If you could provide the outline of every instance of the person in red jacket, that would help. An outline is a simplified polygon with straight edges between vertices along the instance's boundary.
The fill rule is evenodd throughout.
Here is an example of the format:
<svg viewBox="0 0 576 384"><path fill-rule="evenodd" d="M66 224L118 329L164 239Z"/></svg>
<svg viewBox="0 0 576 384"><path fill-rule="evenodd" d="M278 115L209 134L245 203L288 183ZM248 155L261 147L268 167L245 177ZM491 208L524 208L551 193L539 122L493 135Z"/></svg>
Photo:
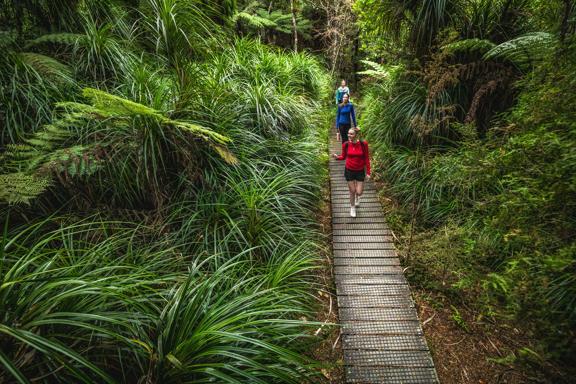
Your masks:
<svg viewBox="0 0 576 384"><path fill-rule="evenodd" d="M359 128L353 128L348 131L348 141L342 144L342 154L333 154L333 157L338 160L345 160L345 171L344 175L349 187L350 199L350 213L351 217L356 217L356 208L360 203L360 198L363 192L364 184L364 179L369 179L371 174L369 152L368 147L368 143L357 139Z"/></svg>

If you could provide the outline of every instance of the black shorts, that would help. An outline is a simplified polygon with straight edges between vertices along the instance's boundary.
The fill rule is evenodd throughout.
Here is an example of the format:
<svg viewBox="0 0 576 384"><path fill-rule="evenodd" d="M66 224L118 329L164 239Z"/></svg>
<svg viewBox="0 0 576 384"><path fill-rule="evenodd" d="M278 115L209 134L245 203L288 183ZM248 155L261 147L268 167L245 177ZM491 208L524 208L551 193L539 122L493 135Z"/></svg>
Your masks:
<svg viewBox="0 0 576 384"><path fill-rule="evenodd" d="M344 174L346 181L354 181L354 180L362 182L365 180L365 170L356 171L345 168L345 172Z"/></svg>
<svg viewBox="0 0 576 384"><path fill-rule="evenodd" d="M342 124L338 127L340 134L342 143L344 143L348 141L348 131L350 130L351 126L351 124Z"/></svg>

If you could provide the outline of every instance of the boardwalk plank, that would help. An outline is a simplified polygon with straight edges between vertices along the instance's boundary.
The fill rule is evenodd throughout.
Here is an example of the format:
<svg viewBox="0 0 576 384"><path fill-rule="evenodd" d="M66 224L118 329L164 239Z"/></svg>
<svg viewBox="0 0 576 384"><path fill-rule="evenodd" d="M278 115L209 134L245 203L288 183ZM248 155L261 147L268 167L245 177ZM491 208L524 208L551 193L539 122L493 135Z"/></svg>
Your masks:
<svg viewBox="0 0 576 384"><path fill-rule="evenodd" d="M360 204L359 209L370 208L376 208L382 211L380 202L378 202L376 198L372 201L368 201L362 200ZM340 202L336 202L332 204L332 210L337 209L344 208L349 209L350 207L349 200L345 200L347 201Z"/></svg>
<svg viewBox="0 0 576 384"><path fill-rule="evenodd" d="M361 218L382 218L382 214L380 211L366 210L357 209L356 218L356 219ZM332 217L335 218L349 218L350 216L350 209L346 209L345 211L343 210L333 211L332 213Z"/></svg>
<svg viewBox="0 0 576 384"><path fill-rule="evenodd" d="M373 285L369 286L365 285L360 285L346 284L341 282L337 282L336 289L338 295L348 295L371 296L409 296L410 292L407 285Z"/></svg>
<svg viewBox="0 0 576 384"><path fill-rule="evenodd" d="M412 367L377 367L355 366L351 366L346 368L347 383L360 384L371 384L375 383L398 384L414 384L437 383L438 381L434 368Z"/></svg>
<svg viewBox="0 0 576 384"><path fill-rule="evenodd" d="M335 223L334 222L332 226L333 230L340 230L344 229L344 230L348 229L352 230L365 229L388 229L388 226L385 221L377 223L373 222L361 223L350 220L349 222Z"/></svg>
<svg viewBox="0 0 576 384"><path fill-rule="evenodd" d="M347 235L356 236L363 235L372 236L376 235L389 236L391 235L391 231L387 229L381 228L383 229L355 229L352 228L348 229L337 229L333 230L333 235Z"/></svg>
<svg viewBox="0 0 576 384"><path fill-rule="evenodd" d="M333 243L333 249L338 250L351 250L355 249L356 250L363 249L367 250L372 249L383 249L381 250L390 249L395 249L393 242L375 242L373 243Z"/></svg>
<svg viewBox="0 0 576 384"><path fill-rule="evenodd" d="M341 257L346 258L359 258L361 259L366 258L398 258L397 253L395 249L373 249L369 250L359 249L353 248L355 249L334 249L334 259Z"/></svg>
<svg viewBox="0 0 576 384"><path fill-rule="evenodd" d="M358 242L362 243L377 242L383 242L392 243L394 239L390 236L376 235L337 235L333 234L333 242L336 243L344 242L347 243L354 243Z"/></svg>
<svg viewBox="0 0 576 384"><path fill-rule="evenodd" d="M367 285L371 286L376 285L388 285L407 284L405 277L401 274L396 274L394 275L382 275L375 277L372 275L365 277L354 275L342 276L345 280L345 284L354 285Z"/></svg>
<svg viewBox="0 0 576 384"><path fill-rule="evenodd" d="M386 220L382 217L359 217L353 218L348 216L346 217L333 217L332 222L335 224L367 224L382 223L386 223Z"/></svg>
<svg viewBox="0 0 576 384"><path fill-rule="evenodd" d="M335 257L334 260L334 265L337 266L383 266L400 265L398 258L355 258L339 257Z"/></svg>
<svg viewBox="0 0 576 384"><path fill-rule="evenodd" d="M344 350L344 357L348 365L366 366L371 367L377 366L398 367L416 367L429 368L433 367L433 362L428 352L424 351L375 351L353 350Z"/></svg>
<svg viewBox="0 0 576 384"><path fill-rule="evenodd" d="M345 321L393 321L395 322L408 321L418 317L414 308L365 308L354 307L350 308L339 308L339 319L344 322Z"/></svg>
<svg viewBox="0 0 576 384"><path fill-rule="evenodd" d="M342 336L342 341L343 349L374 350L393 350L416 351L427 351L428 349L425 340L421 337L417 335L370 335L346 334Z"/></svg>
<svg viewBox="0 0 576 384"><path fill-rule="evenodd" d="M331 196L331 201L333 205L338 206L346 206L350 207L350 195L341 194L337 196ZM378 196L365 196L367 197L362 197L362 201L360 201L360 207L362 207L364 203L365 204L380 204L380 201L378 200Z"/></svg>
<svg viewBox="0 0 576 384"><path fill-rule="evenodd" d="M357 213L357 215L362 212L369 212L378 213L379 215L383 215L383 211L380 207L372 206L367 207L365 206L358 206L360 207L356 207ZM341 206L333 207L332 208L331 213L334 217L335 214L344 214L348 215L350 212L350 205L346 202L347 203Z"/></svg>
<svg viewBox="0 0 576 384"><path fill-rule="evenodd" d="M362 275L367 276L389 274L402 274L402 267L395 265L393 266L335 266L334 271L336 275L342 274L343 275Z"/></svg>
<svg viewBox="0 0 576 384"><path fill-rule="evenodd" d="M367 308L371 307L394 308L403 308L414 307L414 302L410 297L394 296L352 296L342 295L337 297L339 308L348 308L363 307Z"/></svg>
<svg viewBox="0 0 576 384"><path fill-rule="evenodd" d="M341 328L341 333L348 335L354 334L359 335L411 335L422 336L423 334L419 321L415 320L410 321L342 321Z"/></svg>

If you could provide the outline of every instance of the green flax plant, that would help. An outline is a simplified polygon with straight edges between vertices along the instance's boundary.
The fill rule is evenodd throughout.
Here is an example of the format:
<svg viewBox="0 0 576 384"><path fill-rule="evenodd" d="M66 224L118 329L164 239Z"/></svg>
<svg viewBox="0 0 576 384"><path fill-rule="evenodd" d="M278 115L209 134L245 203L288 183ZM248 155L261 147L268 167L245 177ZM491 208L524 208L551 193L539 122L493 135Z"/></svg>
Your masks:
<svg viewBox="0 0 576 384"><path fill-rule="evenodd" d="M371 107L367 109L362 121L370 128L370 136L374 138L375 143L387 143L394 145L415 148L422 146L434 147L442 144L446 145L457 136L457 132L450 128L451 115L447 112L451 105L451 97L447 92L443 92L433 100L427 100L427 88L418 81L408 80L393 82L393 84L373 87L367 99ZM381 102L382 98L389 101L385 108Z"/></svg>
<svg viewBox="0 0 576 384"><path fill-rule="evenodd" d="M150 302L154 301L152 286L176 283L173 273L177 268L164 266L178 262L178 258L165 258L171 251L151 257L144 257L128 245L130 240L135 238L135 232L114 223L104 221L79 223L60 229L50 230L53 225L51 218L31 225L26 229L18 228L14 231L5 231L2 243L2 267L0 273L3 314L0 326L3 373L3 380L14 380L23 383L36 378L43 381L116 382L113 373L106 370L107 354L123 356L122 344L140 348L135 337L138 324L148 321L147 315L139 310L133 317L126 309L138 291L148 293ZM103 231L114 226L118 227L114 235L107 237ZM173 271L161 277L157 272ZM137 307L142 298L137 298L133 304ZM95 244L91 242L95 239L102 240Z"/></svg>
<svg viewBox="0 0 576 384"><path fill-rule="evenodd" d="M142 42L151 51L155 53L162 62L174 71L178 83L181 87L188 81L188 74L185 68L190 61L205 57L205 52L224 48L221 42L226 40L221 30L215 22L208 17L205 4L182 0L146 0L141 3L140 7L142 26L144 37Z"/></svg>
<svg viewBox="0 0 576 384"><path fill-rule="evenodd" d="M18 39L14 33L6 32L0 32L0 48L3 52L0 62L0 107L2 111L0 115L0 124L2 128L0 135L0 145L21 140L28 134L38 130L40 126L50 120L52 113L52 103L65 98L68 92L74 92L77 88L72 68L51 57L42 54L31 52L22 52L18 47Z"/></svg>
<svg viewBox="0 0 576 384"><path fill-rule="evenodd" d="M218 182L223 186L211 189L216 193L209 194L209 190L200 192L200 196L194 196L194 205L189 204L190 216L185 215L181 224L182 238L198 241L199 250L208 251L217 250L221 252L236 252L240 249L255 248L253 253L265 258L276 248L277 244L295 244L298 238L314 238L313 223L310 212L314 207L319 195L312 172L308 175L303 174L308 168L297 169L298 162L287 162L289 169L269 163L255 162L252 166L232 169L228 171L225 178ZM182 216L180 210L170 209ZM305 233L311 231L310 236Z"/></svg>
<svg viewBox="0 0 576 384"><path fill-rule="evenodd" d="M274 252L275 258L261 268L251 265L242 252L215 268L209 268L210 259L185 253L168 238L156 235L153 228L118 222L103 221L97 217L67 225L71 219L54 217L14 231L5 230L2 242L2 266L0 273L3 314L0 321L2 379L24 383L34 379L41 382L132 382L141 380L166 383L177 382L276 382L297 383L310 375L310 361L299 353L311 338L303 322L295 319L310 310L301 293L308 291L303 275L313 267L312 247L305 243L285 253ZM153 238L158 239L153 247L147 242Z"/></svg>
<svg viewBox="0 0 576 384"><path fill-rule="evenodd" d="M120 13L115 21L98 21L90 14L82 15L82 33L63 32L44 35L30 41L27 46L48 50L57 45L66 48L57 53L57 57L70 64L75 71L76 77L94 84L105 86L115 85L118 79L122 79L126 74L130 65L134 59L134 55L131 50L131 45L133 38L131 34L136 33L125 24L124 15Z"/></svg>
<svg viewBox="0 0 576 384"><path fill-rule="evenodd" d="M241 127L245 130L271 138L302 133L304 127L310 125L309 117L313 109L318 109L319 105L314 99L319 99L319 95L325 91L326 79L317 62L305 53L286 55L248 40L237 40L233 46L213 55L207 62L188 71L196 74L185 86L182 92L196 110L190 111L196 119L209 118L217 113L218 119L211 119L213 124L235 124L230 129ZM215 94L219 96L211 98L206 95Z"/></svg>

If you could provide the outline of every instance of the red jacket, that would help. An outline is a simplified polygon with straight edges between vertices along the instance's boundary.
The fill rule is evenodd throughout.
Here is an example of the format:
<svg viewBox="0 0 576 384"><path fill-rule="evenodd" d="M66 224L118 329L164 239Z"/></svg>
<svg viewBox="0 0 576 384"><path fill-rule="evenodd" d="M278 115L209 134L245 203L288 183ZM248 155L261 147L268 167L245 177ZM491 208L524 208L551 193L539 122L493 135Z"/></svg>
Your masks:
<svg viewBox="0 0 576 384"><path fill-rule="evenodd" d="M350 170L356 171L360 171L366 169L366 174L370 176L371 172L369 154L368 145L367 141L358 141L355 143L349 141L342 144L342 151L341 155L337 157L337 160L346 160L345 167Z"/></svg>

